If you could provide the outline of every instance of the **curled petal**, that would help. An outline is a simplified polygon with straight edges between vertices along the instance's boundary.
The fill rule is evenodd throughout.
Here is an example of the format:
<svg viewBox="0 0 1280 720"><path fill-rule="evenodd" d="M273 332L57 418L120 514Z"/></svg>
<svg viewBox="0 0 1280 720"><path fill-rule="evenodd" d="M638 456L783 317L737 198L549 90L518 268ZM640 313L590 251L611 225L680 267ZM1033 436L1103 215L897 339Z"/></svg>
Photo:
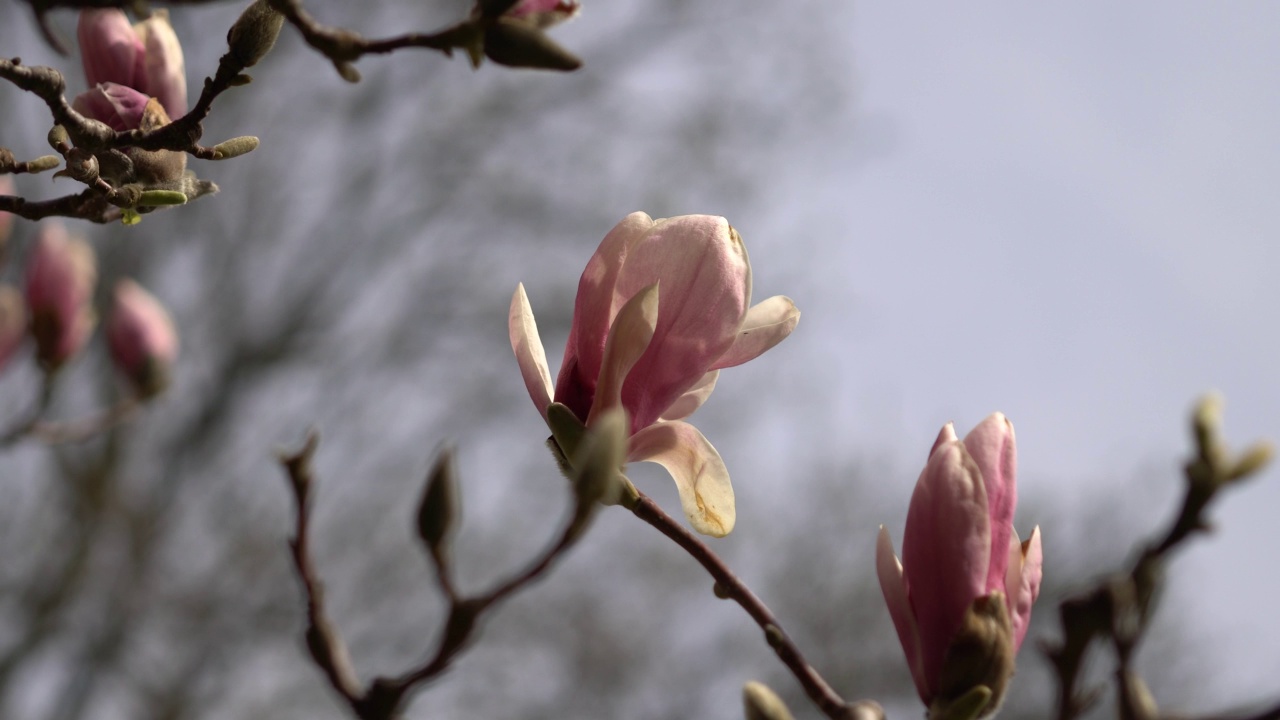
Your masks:
<svg viewBox="0 0 1280 720"><path fill-rule="evenodd" d="M655 421L682 395L695 384L733 344L749 304L750 288L750 267L741 239L722 217L684 216L660 221L631 247L617 280L617 291L625 298L660 279L663 297L653 340L643 357L636 363L623 388L623 403L632 414L633 427L643 427Z"/></svg>
<svg viewBox="0 0 1280 720"><path fill-rule="evenodd" d="M548 406L551 402L551 379L543 346L541 342L535 320L522 282L513 295L509 312L509 331L510 341L529 395L542 416L546 421Z"/></svg>
<svg viewBox="0 0 1280 720"><path fill-rule="evenodd" d="M978 467L961 442L950 442L941 446L934 452L916 485L909 508L904 536L902 562L921 637L921 663L924 676L931 687L936 687L948 645L959 629L970 604L983 595L990 562L991 534L985 489Z"/></svg>
<svg viewBox="0 0 1280 720"><path fill-rule="evenodd" d="M592 407L587 420L588 425L603 413L621 406L621 394L624 381L634 365L647 348L653 336L659 308L659 286L655 284L642 290L621 308L610 329L603 356L601 369Z"/></svg>
<svg viewBox="0 0 1280 720"><path fill-rule="evenodd" d="M112 83L103 83L77 96L73 101L72 105L75 110L85 116L105 123L115 131L120 132L140 128L143 124L150 98L128 86Z"/></svg>
<svg viewBox="0 0 1280 720"><path fill-rule="evenodd" d="M902 566L894 553L891 539L887 529L881 525L878 536L876 550L876 569L881 589L905 655L918 692L922 700L927 704L932 700L933 691L927 686L920 664L921 654L919 633L909 601Z"/></svg>
<svg viewBox="0 0 1280 720"><path fill-rule="evenodd" d="M740 365L757 357L781 342L795 329L801 314L791 299L784 296L773 296L753 306L748 310L738 334L729 350L714 363L713 368L717 369Z"/></svg>
<svg viewBox="0 0 1280 720"><path fill-rule="evenodd" d="M83 10L80 15L77 32L87 83L90 87L107 82L138 88L145 77L145 50L143 42L134 31L123 11L116 8Z"/></svg>
<svg viewBox="0 0 1280 720"><path fill-rule="evenodd" d="M692 414L708 399L714 388L718 379L719 370L714 370L704 375L692 388L687 391L670 406L660 419L665 420L677 420L685 418Z"/></svg>
<svg viewBox="0 0 1280 720"><path fill-rule="evenodd" d="M1016 532L1011 533L1009 548L1009 561L1005 581L1006 594L1013 631L1014 652L1019 649L1028 630L1032 607L1039 594L1042 575L1042 557L1041 536L1038 526L1033 531L1030 538L1024 543L1019 542Z"/></svg>
<svg viewBox="0 0 1280 720"><path fill-rule="evenodd" d="M683 509L692 527L699 533L716 537L726 536L733 528L736 516L733 492L727 470L719 453L693 425L680 421L655 423L634 434L629 443L627 460L653 462L663 466L676 483Z"/></svg>
<svg viewBox="0 0 1280 720"><path fill-rule="evenodd" d="M1012 423L1002 414L997 412L987 417L964 438L964 446L977 465L981 473L987 497L991 530L991 557L985 591L1004 589L1007 558L1005 550L1009 545L1016 502L1016 445Z"/></svg>
<svg viewBox="0 0 1280 720"><path fill-rule="evenodd" d="M600 370L606 341L612 320L621 306L644 286L636 287L630 295L622 296L616 292L617 279L630 247L653 226L654 222L646 213L637 212L626 217L607 234L588 263L581 276L577 292L572 323L563 361L555 384L555 400L567 405L579 417L585 419L589 411Z"/></svg>

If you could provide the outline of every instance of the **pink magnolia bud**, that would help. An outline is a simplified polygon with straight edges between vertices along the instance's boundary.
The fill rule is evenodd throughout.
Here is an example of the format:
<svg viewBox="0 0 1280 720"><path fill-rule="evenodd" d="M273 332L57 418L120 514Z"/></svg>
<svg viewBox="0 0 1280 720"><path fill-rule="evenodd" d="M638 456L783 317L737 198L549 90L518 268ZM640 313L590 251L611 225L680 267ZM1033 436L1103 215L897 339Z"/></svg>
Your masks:
<svg viewBox="0 0 1280 720"><path fill-rule="evenodd" d="M171 368L178 354L178 340L171 317L157 299L132 280L124 279L115 286L113 307L106 329L108 345L114 364L130 382L139 396L145 399L158 394L167 387Z"/></svg>
<svg viewBox="0 0 1280 720"><path fill-rule="evenodd" d="M158 11L145 21L132 26L123 12L118 9L82 10L78 27L78 35L86 78L90 88L106 82L122 85L158 99L172 118L186 113L187 92L184 60L181 46L169 22L167 12Z"/></svg>
<svg viewBox="0 0 1280 720"><path fill-rule="evenodd" d="M983 687L991 694L980 716L988 716L997 708L1013 671L1014 659L1024 639L1041 580L1042 555L1039 528L1034 529L1028 542L1020 542L1012 523L1016 501L1016 448L1012 424L997 412L978 425L963 441L958 440L950 423L941 430L914 491L907 517L901 563L895 556L888 532L882 526L877 544L877 574L919 694L934 718L946 717L951 704Z"/></svg>
<svg viewBox="0 0 1280 720"><path fill-rule="evenodd" d="M642 212L625 217L604 239L581 276L569 338L553 396L587 426L612 408L623 407L631 420L628 461L651 461L663 465L676 481L687 517L697 531L721 537L733 528L735 514L732 486L720 455L694 426L682 421L704 402L714 387L719 370L749 361L785 339L796 325L800 314L790 299L779 295L750 307L751 270L741 239L723 217L685 216L655 221ZM513 297L509 319L510 337L528 392L545 419L552 400L551 377L527 297L521 285Z"/></svg>
<svg viewBox="0 0 1280 720"><path fill-rule="evenodd" d="M27 303L30 316L30 331L36 342L37 359L47 371L56 370L81 349L88 339L96 320L91 304L96 278L96 268L93 250L81 239L69 237L61 224L47 223L41 226L25 270Z"/></svg>
<svg viewBox="0 0 1280 720"><path fill-rule="evenodd" d="M575 0L521 0L507 12L505 16L524 20L531 23L541 29L545 29L576 16L580 9L580 4Z"/></svg>
<svg viewBox="0 0 1280 720"><path fill-rule="evenodd" d="M91 87L108 82L139 89L139 85L144 83L146 71L145 46L121 9L84 9L80 15L77 32L87 84Z"/></svg>
<svg viewBox="0 0 1280 720"><path fill-rule="evenodd" d="M108 82L95 86L74 98L72 105L75 110L85 116L105 123L117 132L121 132L136 129L142 125L146 108L150 98L129 86Z"/></svg>
<svg viewBox="0 0 1280 720"><path fill-rule="evenodd" d="M0 371L2 371L24 340L27 327L25 309L20 291L16 288L9 285L0 285Z"/></svg>

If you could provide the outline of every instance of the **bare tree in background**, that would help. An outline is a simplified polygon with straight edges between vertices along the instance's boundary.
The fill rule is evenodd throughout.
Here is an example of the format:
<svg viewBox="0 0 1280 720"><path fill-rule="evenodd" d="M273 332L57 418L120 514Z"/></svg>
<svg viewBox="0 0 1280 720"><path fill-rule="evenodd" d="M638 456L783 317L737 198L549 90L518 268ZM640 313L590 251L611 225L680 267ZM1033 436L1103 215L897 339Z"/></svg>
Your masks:
<svg viewBox="0 0 1280 720"><path fill-rule="evenodd" d="M285 550L289 512L274 453L319 429L315 557L358 667L370 676L422 659L444 610L410 530L413 506L433 451L446 440L459 445L466 525L458 541L460 585L476 588L518 564L557 524L563 482L539 440L546 435L518 383L505 329L506 301L516 281L537 282L548 301L540 316L554 347L566 335L578 266L613 220L640 207L657 216L704 210L730 216L753 246L799 242L749 236L771 210L770 181L788 164L788 140L853 114L857 75L833 26L809 21L824 11L817 5L668 2L590 8L603 21L575 47L588 65L569 77L470 69L433 55L363 59L361 83L349 86L288 31L247 87L226 96L208 122L210 136L257 133L263 144L251 157L209 170L224 192L186 208L147 216L139 227L89 227L105 278L139 277L172 307L186 348L173 387L158 405L132 422L75 446L20 445L0 455L0 716L31 718L308 718L345 716L302 648L303 609ZM481 642L410 707L408 718L737 717L742 680L761 676L803 714L811 711L754 626L714 597L708 577L659 538L611 509L550 582L516 599L485 626ZM881 699L897 715L914 711L914 694L874 581L871 527L892 514L866 490L888 472L909 479L915 471L859 464L859 450L840 449L793 464L791 505L742 510L757 535L727 539L716 549L754 581L832 682ZM441 23L461 10L403 1L371 5L315 1L311 10L330 22L374 34ZM173 13L194 77L213 66L237 9L216 4ZM103 353L94 351L59 392L54 411L68 417L110 402L117 390ZM766 424L804 418L802 401L773 406L774 418L745 421L749 399L727 387L710 422L728 443ZM65 67L32 31L22 6L0 4L2 54ZM42 136L43 107L8 86L0 86L0 141ZM1029 716L1042 708L1053 680L1029 645L1006 717ZM1095 562L1055 556L1060 578L1089 576L1122 560L1075 543L1063 545ZM19 413L37 379L32 368L0 379L0 413ZM671 502L664 480L639 474L638 484ZM1031 637L1045 635L1053 614L1041 612ZM24 177L23 191L42 196L48 185ZM53 16L55 29L70 35L70 13ZM1046 599L1057 602L1068 590L1046 586ZM748 476L751 459L732 458Z"/></svg>

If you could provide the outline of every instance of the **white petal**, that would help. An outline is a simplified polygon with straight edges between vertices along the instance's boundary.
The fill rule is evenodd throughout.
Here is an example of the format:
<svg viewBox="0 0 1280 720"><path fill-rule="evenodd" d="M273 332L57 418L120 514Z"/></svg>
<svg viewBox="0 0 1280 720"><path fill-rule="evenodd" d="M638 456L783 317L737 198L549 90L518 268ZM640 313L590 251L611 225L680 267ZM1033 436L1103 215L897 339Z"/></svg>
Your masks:
<svg viewBox="0 0 1280 720"><path fill-rule="evenodd" d="M530 397L545 420L547 406L551 403L552 391L551 379L545 353L525 290L521 282L513 295L509 312L509 329L510 341Z"/></svg>
<svg viewBox="0 0 1280 720"><path fill-rule="evenodd" d="M663 414L660 419L666 421L683 419L691 415L703 404L713 391L718 378L719 371L715 370L705 374L694 386L672 404Z"/></svg>
<svg viewBox="0 0 1280 720"><path fill-rule="evenodd" d="M717 369L739 365L757 357L781 342L794 330L800 317L800 312L789 297L773 296L749 308L732 346L712 366Z"/></svg>
<svg viewBox="0 0 1280 720"><path fill-rule="evenodd" d="M734 496L727 470L718 452L694 426L681 421L655 423L632 436L628 451L628 461L647 461L663 465L676 483L683 509L692 527L699 533L716 537L725 536L732 530L736 519Z"/></svg>

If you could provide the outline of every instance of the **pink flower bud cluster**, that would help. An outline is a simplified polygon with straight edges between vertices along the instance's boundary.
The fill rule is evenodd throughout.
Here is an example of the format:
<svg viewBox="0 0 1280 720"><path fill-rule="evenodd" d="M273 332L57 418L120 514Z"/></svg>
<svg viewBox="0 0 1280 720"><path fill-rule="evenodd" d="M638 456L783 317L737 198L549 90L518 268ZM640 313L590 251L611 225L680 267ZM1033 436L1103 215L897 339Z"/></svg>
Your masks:
<svg viewBox="0 0 1280 720"><path fill-rule="evenodd" d="M69 235L59 223L41 224L25 265L25 293L6 285L0 285L0 371L16 356L28 337L33 341L36 361L46 373L56 373L86 347L96 323L93 301L97 280L96 261L91 247L83 240ZM178 340L171 317L154 297L131 279L118 281L105 334L113 363L140 399L150 398L163 390L178 353Z"/></svg>

